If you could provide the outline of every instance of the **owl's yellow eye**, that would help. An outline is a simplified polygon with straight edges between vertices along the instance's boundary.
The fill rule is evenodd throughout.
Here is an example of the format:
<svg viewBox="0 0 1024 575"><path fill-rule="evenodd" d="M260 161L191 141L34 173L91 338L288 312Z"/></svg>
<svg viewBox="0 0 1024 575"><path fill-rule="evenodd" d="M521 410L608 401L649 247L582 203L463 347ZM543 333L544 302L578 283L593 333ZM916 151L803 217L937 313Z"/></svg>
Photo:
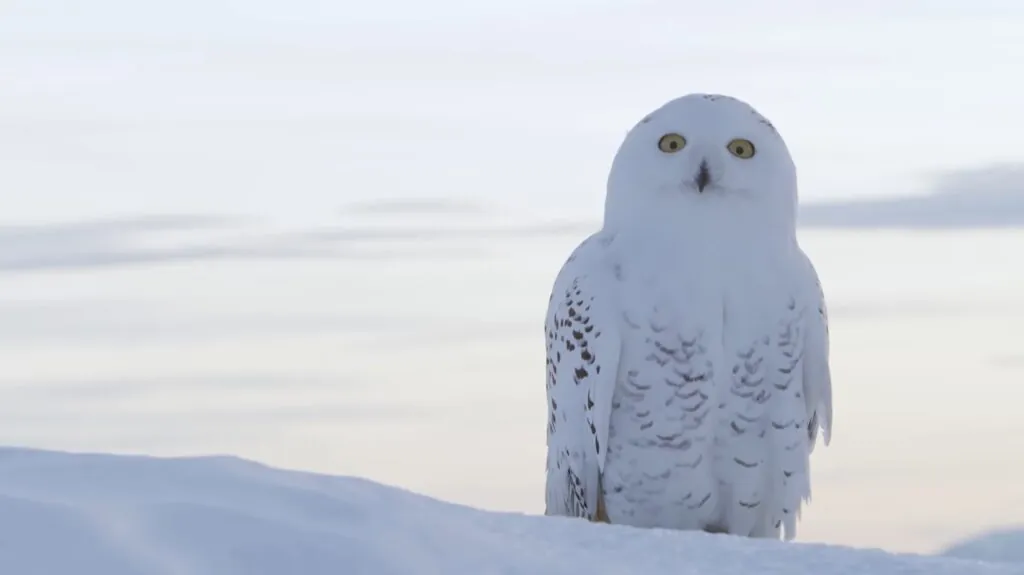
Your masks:
<svg viewBox="0 0 1024 575"><path fill-rule="evenodd" d="M665 153L674 153L679 151L685 147L687 141L681 135L674 133L670 133L661 137L658 143L658 146L661 151Z"/></svg>
<svg viewBox="0 0 1024 575"><path fill-rule="evenodd" d="M755 155L755 147L753 143L746 139L738 138L731 141L726 145L729 152L735 156L742 159L749 159Z"/></svg>

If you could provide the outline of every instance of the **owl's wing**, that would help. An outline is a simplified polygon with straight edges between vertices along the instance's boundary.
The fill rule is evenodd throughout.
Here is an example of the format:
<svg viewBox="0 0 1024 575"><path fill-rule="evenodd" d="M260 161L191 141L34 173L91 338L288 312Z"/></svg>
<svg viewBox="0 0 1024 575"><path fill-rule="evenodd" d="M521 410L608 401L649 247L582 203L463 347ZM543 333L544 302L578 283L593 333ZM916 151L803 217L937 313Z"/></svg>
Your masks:
<svg viewBox="0 0 1024 575"><path fill-rule="evenodd" d="M810 296L812 303L817 305L816 313L808 317L803 366L803 385L808 417L809 450L813 451L816 442L819 426L822 431L824 442L827 446L830 441L833 420L831 375L829 364L829 333L827 308L820 280L813 265L805 255L807 283L811 291Z"/></svg>
<svg viewBox="0 0 1024 575"><path fill-rule="evenodd" d="M610 239L598 233L584 241L571 255L556 278L549 302L546 319L548 424L547 439L546 515L581 517L593 520L598 518L600 478L604 465L612 400L621 348L617 309L612 288L616 278L604 255Z"/></svg>

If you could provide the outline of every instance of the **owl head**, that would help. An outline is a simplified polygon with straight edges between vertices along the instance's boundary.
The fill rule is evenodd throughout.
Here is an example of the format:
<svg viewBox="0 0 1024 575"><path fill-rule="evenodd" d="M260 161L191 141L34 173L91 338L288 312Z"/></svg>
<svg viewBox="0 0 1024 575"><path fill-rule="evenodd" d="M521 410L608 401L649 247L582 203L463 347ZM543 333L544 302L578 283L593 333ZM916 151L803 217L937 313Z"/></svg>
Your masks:
<svg viewBox="0 0 1024 575"><path fill-rule="evenodd" d="M749 105L733 97L707 94L691 94L670 101L645 117L628 133L616 154L609 174L605 210L605 227L645 226L653 232L686 229L708 235L733 232L742 227L751 241L760 241L759 236L795 232L797 189L795 167L785 143L771 123Z"/></svg>

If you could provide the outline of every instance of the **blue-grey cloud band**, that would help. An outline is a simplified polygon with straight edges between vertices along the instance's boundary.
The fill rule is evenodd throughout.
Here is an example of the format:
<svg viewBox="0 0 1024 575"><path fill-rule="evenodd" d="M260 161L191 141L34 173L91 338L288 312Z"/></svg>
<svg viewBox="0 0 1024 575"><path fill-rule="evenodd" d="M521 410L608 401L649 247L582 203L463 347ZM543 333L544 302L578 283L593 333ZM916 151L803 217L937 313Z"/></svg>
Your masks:
<svg viewBox="0 0 1024 575"><path fill-rule="evenodd" d="M487 205L456 198L429 197L425 198L391 198L353 203L339 210L339 223L286 232L274 231L255 220L216 214L163 214L27 225L0 225L0 273L108 268L179 262L231 260L288 260L322 258L360 260L391 260L409 257L481 257L489 255L486 243L463 241L521 239L587 235L601 226L597 220L558 220L504 224ZM1024 227L1024 165L999 165L937 174L930 195L902 198L805 204L801 209L800 224L807 228L991 228ZM385 226L389 218L408 218Z"/></svg>

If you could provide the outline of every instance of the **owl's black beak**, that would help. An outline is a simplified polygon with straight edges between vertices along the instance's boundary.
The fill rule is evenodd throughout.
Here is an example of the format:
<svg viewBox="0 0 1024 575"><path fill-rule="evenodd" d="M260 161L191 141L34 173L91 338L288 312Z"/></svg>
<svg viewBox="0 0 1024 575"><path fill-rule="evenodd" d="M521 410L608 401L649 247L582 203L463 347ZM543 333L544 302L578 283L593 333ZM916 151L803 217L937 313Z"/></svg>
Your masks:
<svg viewBox="0 0 1024 575"><path fill-rule="evenodd" d="M706 160L702 160L701 164L699 165L699 169L694 179L694 183L695 183L699 192L703 192L704 188L710 183L711 175Z"/></svg>

